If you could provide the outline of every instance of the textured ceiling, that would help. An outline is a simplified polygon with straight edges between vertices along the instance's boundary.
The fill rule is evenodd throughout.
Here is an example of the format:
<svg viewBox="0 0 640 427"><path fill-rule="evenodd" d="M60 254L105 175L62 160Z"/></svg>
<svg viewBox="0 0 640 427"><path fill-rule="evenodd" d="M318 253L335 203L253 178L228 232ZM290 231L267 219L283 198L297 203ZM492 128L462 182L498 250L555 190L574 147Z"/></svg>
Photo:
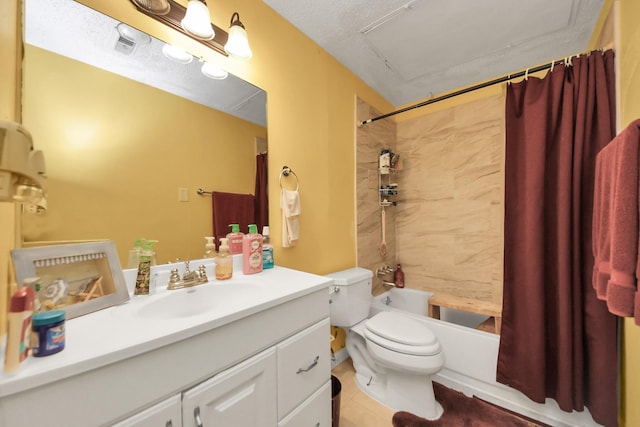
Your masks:
<svg viewBox="0 0 640 427"><path fill-rule="evenodd" d="M402 105L524 69L584 51L587 47L604 0L386 0L262 0L313 40L395 106Z"/></svg>
<svg viewBox="0 0 640 427"><path fill-rule="evenodd" d="M147 43L137 43L128 55L116 49L119 36L116 27L119 23L111 18L72 0L25 0L25 41L29 44L101 68L137 81L266 127L266 92L232 75L223 80L213 80L206 77L201 73L201 63L195 59L189 64L185 65L168 59L162 53L163 42L153 38Z"/></svg>

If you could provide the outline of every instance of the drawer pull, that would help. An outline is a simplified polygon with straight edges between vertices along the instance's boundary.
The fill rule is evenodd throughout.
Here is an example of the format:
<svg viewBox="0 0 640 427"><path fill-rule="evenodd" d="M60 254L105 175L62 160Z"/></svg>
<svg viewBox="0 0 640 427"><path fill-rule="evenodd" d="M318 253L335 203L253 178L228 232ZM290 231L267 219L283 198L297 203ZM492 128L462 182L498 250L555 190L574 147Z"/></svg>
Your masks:
<svg viewBox="0 0 640 427"><path fill-rule="evenodd" d="M316 356L313 362L306 368L299 368L296 372L296 374L298 374L310 371L312 369L317 365L319 360L319 356Z"/></svg>
<svg viewBox="0 0 640 427"><path fill-rule="evenodd" d="M202 418L201 420L200 414L200 410L198 405L194 410L194 417L195 423L197 427L203 427Z"/></svg>

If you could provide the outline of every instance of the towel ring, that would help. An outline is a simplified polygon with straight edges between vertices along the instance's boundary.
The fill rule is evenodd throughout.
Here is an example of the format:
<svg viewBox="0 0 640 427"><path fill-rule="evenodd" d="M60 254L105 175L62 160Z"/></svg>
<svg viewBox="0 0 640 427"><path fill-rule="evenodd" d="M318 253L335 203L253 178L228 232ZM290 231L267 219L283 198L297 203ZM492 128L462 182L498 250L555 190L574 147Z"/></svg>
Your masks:
<svg viewBox="0 0 640 427"><path fill-rule="evenodd" d="M279 182L281 189L285 189L284 188L282 184L282 180L283 176L287 177L291 174L295 177L296 181L296 187L295 191L299 191L299 180L297 176L293 170L287 166L283 166L282 170L279 176Z"/></svg>

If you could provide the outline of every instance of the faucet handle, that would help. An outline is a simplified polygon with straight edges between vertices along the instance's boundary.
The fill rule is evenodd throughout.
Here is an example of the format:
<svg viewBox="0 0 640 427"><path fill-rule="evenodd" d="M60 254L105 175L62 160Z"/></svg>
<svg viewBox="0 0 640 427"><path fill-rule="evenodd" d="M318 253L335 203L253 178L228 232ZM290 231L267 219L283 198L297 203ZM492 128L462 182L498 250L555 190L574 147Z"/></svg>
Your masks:
<svg viewBox="0 0 640 427"><path fill-rule="evenodd" d="M208 282L208 278L206 273L206 269L205 265L200 265L198 268L198 279L200 283L204 283Z"/></svg>

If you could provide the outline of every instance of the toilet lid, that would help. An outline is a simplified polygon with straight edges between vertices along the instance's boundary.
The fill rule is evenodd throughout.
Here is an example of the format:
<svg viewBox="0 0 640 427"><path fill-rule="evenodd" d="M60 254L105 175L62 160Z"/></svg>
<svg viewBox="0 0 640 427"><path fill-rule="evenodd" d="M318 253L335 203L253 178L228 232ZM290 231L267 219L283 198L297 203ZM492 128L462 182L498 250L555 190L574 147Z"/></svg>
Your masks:
<svg viewBox="0 0 640 427"><path fill-rule="evenodd" d="M435 335L427 326L424 322L398 312L388 311L382 311L366 321L365 328L365 337L375 343L391 350L403 353L415 355L430 355L439 353L442 350L440 344Z"/></svg>

